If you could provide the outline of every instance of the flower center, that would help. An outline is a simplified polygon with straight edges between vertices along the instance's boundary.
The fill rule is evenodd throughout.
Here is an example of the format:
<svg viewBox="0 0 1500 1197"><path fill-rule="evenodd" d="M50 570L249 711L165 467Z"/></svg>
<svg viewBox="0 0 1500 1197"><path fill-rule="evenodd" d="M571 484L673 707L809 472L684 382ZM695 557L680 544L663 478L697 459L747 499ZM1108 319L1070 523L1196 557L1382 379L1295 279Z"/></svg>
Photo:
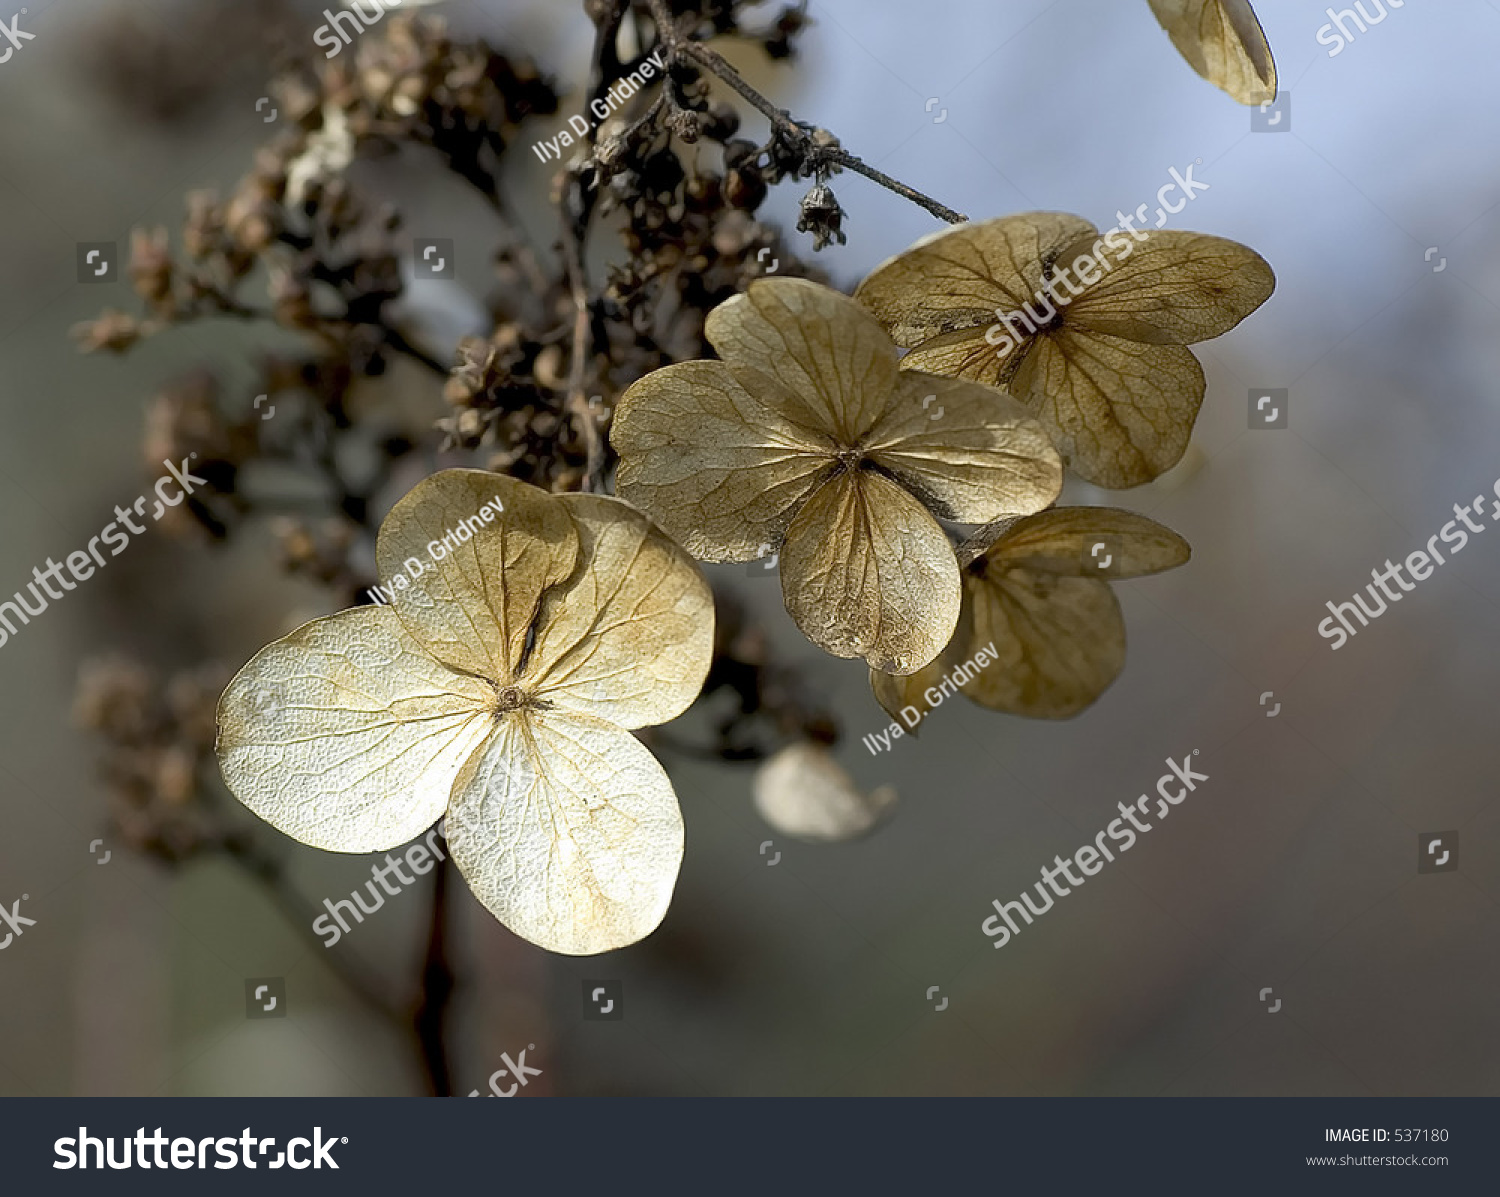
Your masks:
<svg viewBox="0 0 1500 1197"><path fill-rule="evenodd" d="M507 686L497 690L496 697L496 713L505 713L519 709L527 704L527 696L518 686Z"/></svg>

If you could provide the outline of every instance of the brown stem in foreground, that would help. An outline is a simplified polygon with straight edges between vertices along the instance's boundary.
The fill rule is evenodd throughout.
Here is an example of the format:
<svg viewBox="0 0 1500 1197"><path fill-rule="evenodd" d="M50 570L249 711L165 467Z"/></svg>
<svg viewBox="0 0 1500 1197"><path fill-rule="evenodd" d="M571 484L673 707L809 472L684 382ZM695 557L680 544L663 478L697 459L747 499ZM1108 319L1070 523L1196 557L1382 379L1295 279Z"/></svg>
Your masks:
<svg viewBox="0 0 1500 1197"><path fill-rule="evenodd" d="M412 1021L421 1047L424 1065L432 1096L452 1096L452 1082L446 1044L446 1021L456 983L447 952L447 914L451 861L445 857L434 872L433 899L426 952L422 969L422 999Z"/></svg>

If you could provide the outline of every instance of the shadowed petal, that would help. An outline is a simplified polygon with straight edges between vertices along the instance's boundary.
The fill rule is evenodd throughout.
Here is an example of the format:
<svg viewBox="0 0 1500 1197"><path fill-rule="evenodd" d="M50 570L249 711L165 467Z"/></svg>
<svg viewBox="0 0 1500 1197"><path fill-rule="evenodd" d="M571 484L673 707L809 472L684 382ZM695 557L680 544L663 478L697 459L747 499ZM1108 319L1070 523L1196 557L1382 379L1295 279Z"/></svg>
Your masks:
<svg viewBox="0 0 1500 1197"><path fill-rule="evenodd" d="M1062 464L1044 428L1022 404L1002 391L974 383L904 370L889 409L869 435L868 456L893 474L945 518L965 523L984 523L1006 514L1031 513L1050 505L1062 487Z"/></svg>
<svg viewBox="0 0 1500 1197"><path fill-rule="evenodd" d="M958 567L946 535L925 508L900 485L871 470L854 470L829 481L808 500L788 530L780 566L786 608L809 639L837 657L863 657L872 667L895 673L911 673L937 656L952 634L960 603Z"/></svg>

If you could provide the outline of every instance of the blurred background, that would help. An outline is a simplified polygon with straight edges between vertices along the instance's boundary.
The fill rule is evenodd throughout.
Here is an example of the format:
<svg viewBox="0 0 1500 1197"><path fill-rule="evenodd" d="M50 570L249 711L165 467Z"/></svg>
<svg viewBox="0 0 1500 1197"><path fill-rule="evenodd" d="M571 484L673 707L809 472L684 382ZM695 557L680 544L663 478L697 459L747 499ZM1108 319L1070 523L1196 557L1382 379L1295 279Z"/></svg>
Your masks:
<svg viewBox="0 0 1500 1197"><path fill-rule="evenodd" d="M550 956L508 934L456 884L448 948L457 980L450 1044L454 1091L467 1094L525 1048L532 1093L807 1094L1492 1094L1500 1090L1500 817L1495 688L1500 671L1500 535L1474 534L1467 548L1336 653L1316 634L1328 600L1345 601L1386 559L1401 560L1500 478L1500 306L1500 80L1491 68L1500 7L1478 0L1402 7L1329 58L1320 7L1290 0L1256 0L1286 96L1274 126L1192 74L1141 0L814 0L797 59L771 66L737 53L757 86L882 170L976 218L1034 209L1070 210L1107 228L1189 165L1208 187L1170 225L1241 240L1270 260L1280 282L1271 302L1223 339L1196 347L1210 386L1188 457L1152 486L1110 495L1071 481L1063 502L1114 502L1169 524L1194 546L1188 567L1117 586L1130 634L1126 672L1090 711L1056 725L1007 717L956 700L877 758L859 740L886 725L859 664L825 658L792 628L772 582L715 566L841 718L839 757L861 787L896 786L895 816L862 841L815 847L772 832L750 804L750 770L665 757L684 809L688 849L672 910L653 938L588 961ZM287 871L275 887L223 854L173 867L133 852L112 833L98 739L75 726L75 690L86 663L124 651L166 674L215 659L231 672L267 641L330 607L326 593L276 572L268 533L251 530L224 552L151 531L0 649L0 902L35 921L0 954L0 1094L402 1094L428 1091L411 1022L426 942L431 887L417 886L326 950L301 915L368 880L371 859L326 855L267 833ZM231 383L287 335L238 320L205 321L152 339L125 357L79 355L67 330L110 306L136 310L127 282L79 283L77 244L128 241L132 227L180 225L188 189L234 186L265 135L265 82L278 49L311 47L321 8L284 0L29 0L21 27L35 36L0 67L0 592L24 586L33 566L80 548L162 472L142 446L147 403L168 379L208 366ZM1211 780L1126 855L996 952L979 929L994 898L1012 899L1190 751ZM579 3L453 0L433 10L542 66L566 92L560 114L534 122L550 138L579 105L592 31ZM848 174L834 181L850 239L816 258L843 288L938 224L916 206ZM482 294L496 235L483 206L448 180L392 180L413 232L456 240L459 283ZM524 227L548 244L547 167L516 153L506 181ZM376 387L436 419L440 381L396 370ZM284 1018L247 1018L246 980L282 982ZM1253 428L1252 394L1285 388L1288 428ZM1457 869L1419 873L1420 841L1433 832L1456 844ZM763 210L810 257L794 227L801 188L783 187ZM608 981L623 998L623 1019L587 1019L586 990ZM434 317L444 361L469 317L458 301Z"/></svg>

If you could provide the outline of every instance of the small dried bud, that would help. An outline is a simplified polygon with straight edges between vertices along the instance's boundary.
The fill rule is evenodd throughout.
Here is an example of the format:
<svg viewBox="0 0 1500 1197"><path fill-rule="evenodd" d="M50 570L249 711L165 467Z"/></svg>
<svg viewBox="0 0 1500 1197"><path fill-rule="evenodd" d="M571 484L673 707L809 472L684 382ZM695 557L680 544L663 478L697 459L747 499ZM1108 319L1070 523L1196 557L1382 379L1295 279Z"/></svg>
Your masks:
<svg viewBox="0 0 1500 1197"><path fill-rule="evenodd" d="M215 195L212 191L201 190L190 192L187 197L188 212L183 234L184 248L193 259L200 260L212 252L224 233L224 217Z"/></svg>
<svg viewBox="0 0 1500 1197"><path fill-rule="evenodd" d="M706 116L706 123L703 131L706 136L721 142L726 142L738 132L741 121L739 114L733 106L725 102L721 101L712 105Z"/></svg>
<svg viewBox="0 0 1500 1197"><path fill-rule="evenodd" d="M104 350L123 352L131 348L144 332L143 328L133 316L111 309L106 309L97 320L77 324L69 332L78 341L81 352L88 353Z"/></svg>
<svg viewBox="0 0 1500 1197"><path fill-rule="evenodd" d="M147 302L160 307L171 297L173 265L169 247L167 230L162 226L149 232L139 229L132 230L130 272L135 292ZM164 305L171 308L169 302Z"/></svg>
<svg viewBox="0 0 1500 1197"><path fill-rule="evenodd" d="M724 199L734 207L747 211L754 211L767 198L768 186L759 169L753 168L735 167L726 172L723 187Z"/></svg>
<svg viewBox="0 0 1500 1197"><path fill-rule="evenodd" d="M684 142L690 144L697 142L705 129L708 120L703 114L682 108L673 108L666 119L666 125L670 131Z"/></svg>
<svg viewBox="0 0 1500 1197"><path fill-rule="evenodd" d="M798 232L811 232L814 237L814 248L819 250L835 240L842 245L848 240L841 227L845 214L831 189L821 183L811 189L801 201L797 226Z"/></svg>

